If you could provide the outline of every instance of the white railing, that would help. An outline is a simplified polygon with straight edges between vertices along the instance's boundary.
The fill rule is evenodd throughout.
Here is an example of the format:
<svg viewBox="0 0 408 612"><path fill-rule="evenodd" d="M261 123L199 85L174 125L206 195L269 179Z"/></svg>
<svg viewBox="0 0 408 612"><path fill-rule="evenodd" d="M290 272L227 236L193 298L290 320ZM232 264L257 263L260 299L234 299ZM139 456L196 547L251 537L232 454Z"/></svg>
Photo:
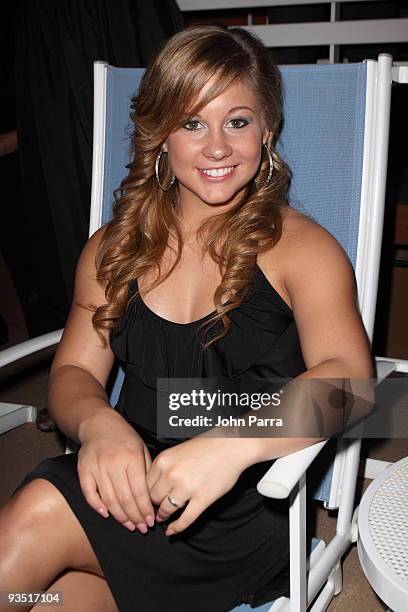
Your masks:
<svg viewBox="0 0 408 612"><path fill-rule="evenodd" d="M247 25L241 26L257 35L267 47L329 46L329 63L339 62L339 45L361 44L396 43L408 42L408 18L384 19L366 19L339 21L340 12L339 8L341 3L356 0L340 0L332 2L324 0L177 0L180 10L184 12L199 11L241 9L247 11ZM293 6L306 4L323 4L330 5L330 20L321 22L291 23L254 25L251 10L258 8L273 8L279 6ZM369 0L358 0L363 3Z"/></svg>
<svg viewBox="0 0 408 612"><path fill-rule="evenodd" d="M181 11L195 11L231 9L252 9L262 7L273 8L277 6L283 6L313 4L337 4L345 2L356 2L356 0L337 0L336 2L330 2L330 0L244 0L177 0L177 3ZM358 2L373 1L371 0L357 0Z"/></svg>
<svg viewBox="0 0 408 612"><path fill-rule="evenodd" d="M257 34L268 47L312 46L329 45L364 44L387 43L408 42L408 18L401 19L342 21L307 23L254 25L250 26L242 26Z"/></svg>

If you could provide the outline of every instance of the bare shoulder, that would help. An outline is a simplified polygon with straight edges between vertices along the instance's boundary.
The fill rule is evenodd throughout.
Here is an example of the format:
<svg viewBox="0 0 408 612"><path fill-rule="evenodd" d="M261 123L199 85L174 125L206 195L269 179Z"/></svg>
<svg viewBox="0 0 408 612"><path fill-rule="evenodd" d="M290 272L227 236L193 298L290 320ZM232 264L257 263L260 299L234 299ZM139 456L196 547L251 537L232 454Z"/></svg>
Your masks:
<svg viewBox="0 0 408 612"><path fill-rule="evenodd" d="M347 257L342 247L333 235L322 226L311 218L299 211L288 207L283 214L283 224L282 237L279 243L282 250L286 251L287 255L289 250L294 257L303 257L309 254L317 253L328 250L338 255Z"/></svg>
<svg viewBox="0 0 408 612"><path fill-rule="evenodd" d="M275 248L276 254L270 253L270 256L278 259L281 276L286 288L291 279L300 278L321 273L322 269L342 272L347 275L353 274L351 263L343 248L333 235L317 222L301 212L289 207L284 212L283 221L282 236Z"/></svg>
<svg viewBox="0 0 408 612"><path fill-rule="evenodd" d="M271 283L289 306L293 309L294 305L295 294L302 290L306 284L317 278L322 279L331 277L333 281L337 280L350 286L353 282L353 269L345 251L333 235L318 223L303 213L288 206L283 212L283 220L282 235L278 243L271 249L260 256L259 261Z"/></svg>
<svg viewBox="0 0 408 612"><path fill-rule="evenodd" d="M105 225L99 229L87 240L79 258L76 271L75 284L74 301L81 304L85 301L93 300L98 306L106 302L103 289L97 280L96 257L107 226Z"/></svg>
<svg viewBox="0 0 408 612"><path fill-rule="evenodd" d="M95 259L103 237L106 231L107 225L104 225L91 235L85 244L83 248L79 259L78 264L84 267L90 267L95 269Z"/></svg>

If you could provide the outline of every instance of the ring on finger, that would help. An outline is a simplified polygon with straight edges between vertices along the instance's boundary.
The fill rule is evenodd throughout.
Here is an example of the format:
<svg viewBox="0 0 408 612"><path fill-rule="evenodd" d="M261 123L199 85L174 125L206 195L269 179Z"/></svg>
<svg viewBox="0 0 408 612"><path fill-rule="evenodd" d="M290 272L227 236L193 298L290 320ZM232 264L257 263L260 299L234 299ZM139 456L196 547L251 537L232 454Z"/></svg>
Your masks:
<svg viewBox="0 0 408 612"><path fill-rule="evenodd" d="M167 495L167 498L171 505L172 504L174 507L179 508L180 508L185 505L186 502L182 503L178 503L174 498L169 495Z"/></svg>

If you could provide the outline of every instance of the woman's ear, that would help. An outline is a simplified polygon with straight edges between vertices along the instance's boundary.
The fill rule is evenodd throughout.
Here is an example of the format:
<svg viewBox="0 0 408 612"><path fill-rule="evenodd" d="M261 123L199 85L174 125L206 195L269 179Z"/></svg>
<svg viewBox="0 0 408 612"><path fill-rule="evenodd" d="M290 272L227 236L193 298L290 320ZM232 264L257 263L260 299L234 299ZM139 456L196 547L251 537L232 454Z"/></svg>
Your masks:
<svg viewBox="0 0 408 612"><path fill-rule="evenodd" d="M167 146L166 141L165 144L164 142L161 150L166 153L168 153Z"/></svg>

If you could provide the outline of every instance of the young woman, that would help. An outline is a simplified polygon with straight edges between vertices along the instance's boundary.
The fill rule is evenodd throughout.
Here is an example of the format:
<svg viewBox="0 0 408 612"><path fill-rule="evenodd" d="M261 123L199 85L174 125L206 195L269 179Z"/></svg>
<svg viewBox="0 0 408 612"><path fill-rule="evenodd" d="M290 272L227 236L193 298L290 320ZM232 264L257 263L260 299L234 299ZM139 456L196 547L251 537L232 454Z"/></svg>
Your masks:
<svg viewBox="0 0 408 612"><path fill-rule="evenodd" d="M286 504L262 497L255 486L274 459L316 442L315 438L233 437L217 434L216 428L189 439L158 439L156 413L157 378L211 378L245 380L274 378L364 378L372 375L369 346L357 308L352 267L338 242L322 227L290 207L285 196L289 170L274 148L281 121L281 86L279 72L261 41L243 29L204 24L187 28L173 36L149 64L133 104L133 162L117 196L112 221L89 238L78 263L73 307L50 372L49 409L61 431L80 445L79 452L45 460L26 476L0 515L0 591L64 590L65 610L110 610L155 612L163 608L176 612L228 611L244 600L256 605L288 593L288 525ZM127 372L118 405L113 410L104 389L116 355Z"/></svg>

